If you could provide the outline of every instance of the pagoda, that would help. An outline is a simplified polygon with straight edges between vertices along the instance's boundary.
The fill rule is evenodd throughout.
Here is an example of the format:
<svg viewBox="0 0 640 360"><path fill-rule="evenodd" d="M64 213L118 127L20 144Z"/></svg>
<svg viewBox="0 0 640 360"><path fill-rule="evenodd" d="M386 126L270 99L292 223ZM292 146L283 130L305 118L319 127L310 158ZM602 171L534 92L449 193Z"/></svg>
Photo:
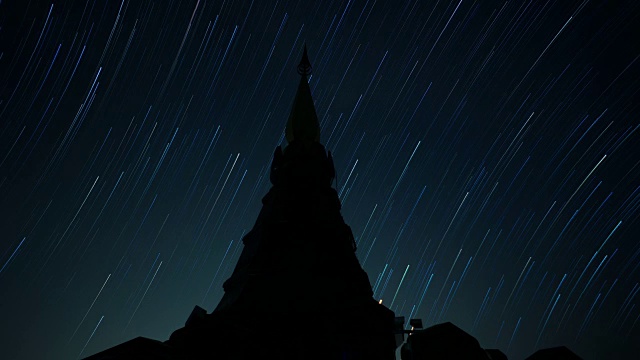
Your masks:
<svg viewBox="0 0 640 360"><path fill-rule="evenodd" d="M320 128L308 80L312 70L305 46L298 70L300 79L285 131L287 147L276 147L272 160L270 178L272 186L262 200L262 207L254 226L243 238L244 247L232 274L224 283L224 295L215 309L210 313L197 306L183 327L173 332L168 341L162 342L140 337L90 357L88 359L314 359L395 360L394 313L374 299L371 285L355 254L356 248L352 232L341 215L341 202L332 184L336 174L332 158L320 141Z"/></svg>

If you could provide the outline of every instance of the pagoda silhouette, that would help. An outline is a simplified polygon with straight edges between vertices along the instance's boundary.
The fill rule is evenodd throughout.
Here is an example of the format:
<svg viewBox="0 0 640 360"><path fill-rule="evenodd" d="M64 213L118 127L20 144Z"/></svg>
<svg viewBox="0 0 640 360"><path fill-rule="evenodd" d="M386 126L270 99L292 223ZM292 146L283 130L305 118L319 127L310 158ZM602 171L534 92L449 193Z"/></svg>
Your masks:
<svg viewBox="0 0 640 360"><path fill-rule="evenodd" d="M320 142L320 127L307 77L312 69L305 47L298 69L300 80L287 123L285 133L288 144L284 149L277 147L272 160L270 178L272 187L262 200L262 207L254 226L243 238L244 247L232 275L223 283L224 295L211 314L196 306L184 327L174 331L168 340L163 342L139 337L89 357L90 360L127 359L352 359L395 360L394 313L374 299L370 281L355 256L356 247L352 231L340 214L341 202L332 184L335 177L335 170L331 154Z"/></svg>
<svg viewBox="0 0 640 360"><path fill-rule="evenodd" d="M320 128L307 78L312 69L305 47L298 71L301 77L284 133L288 144L283 150L279 145L273 155L270 177L272 187L262 200L262 208L254 226L243 238L244 247L232 274L223 284L224 294L216 308L210 313L197 305L182 328L178 329L164 342L141 337L136 338L86 358L86 360L201 360L296 359L325 360L395 360L395 350L400 346L401 360L506 360L507 356L498 349L483 349L475 338L450 322L439 324L423 329L421 319L409 319L410 330L405 330L405 320L374 299L370 281L355 256L356 246L352 232L341 216L341 202L335 189L331 186L336 175L331 153L320 143ZM538 351L525 360L580 360L579 356L562 346Z"/></svg>

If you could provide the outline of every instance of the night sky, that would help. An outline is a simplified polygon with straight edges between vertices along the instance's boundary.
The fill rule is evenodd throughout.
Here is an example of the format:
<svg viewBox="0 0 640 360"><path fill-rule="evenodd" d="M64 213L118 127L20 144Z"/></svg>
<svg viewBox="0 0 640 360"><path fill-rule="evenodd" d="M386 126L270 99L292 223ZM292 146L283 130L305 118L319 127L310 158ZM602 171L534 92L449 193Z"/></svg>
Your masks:
<svg viewBox="0 0 640 360"><path fill-rule="evenodd" d="M588 360L640 353L640 42L632 37L639 33L640 5L637 1L424 1L418 0L236 1L53 1L1 0L0 5L0 336L2 359L71 359L87 356L137 336L164 340L185 322L195 304L213 311L242 249L241 237L251 229L269 186L269 167L275 146L286 143L283 132L299 79L296 68L305 42L314 68L310 83L322 129L321 141L334 155L343 216L356 237L358 258L369 276L376 297L401 316L422 318L426 326L449 320L477 337L483 347L498 347L517 360L540 348L565 344Z"/></svg>

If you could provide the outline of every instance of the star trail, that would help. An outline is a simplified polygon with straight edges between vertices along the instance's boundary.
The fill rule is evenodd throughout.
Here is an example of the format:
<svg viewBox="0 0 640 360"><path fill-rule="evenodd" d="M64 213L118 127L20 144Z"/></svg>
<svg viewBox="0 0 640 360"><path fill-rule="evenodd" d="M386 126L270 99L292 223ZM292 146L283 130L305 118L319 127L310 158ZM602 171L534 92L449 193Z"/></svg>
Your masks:
<svg viewBox="0 0 640 360"><path fill-rule="evenodd" d="M422 1L418 0L140 1L128 0L52 1L0 0L0 335L3 359L73 359L87 356L140 335L164 341L185 322L195 304L211 311L223 295L222 283L229 277L242 250L242 237L251 229L270 185L269 170L274 148L285 143L284 130L299 79L296 68L305 43L314 71L309 80L321 127L321 142L333 153L337 174L334 185L342 202L342 213L356 239L358 259L367 273L376 298L400 316L423 319L425 327L449 320L477 337L483 347L503 349L511 358L521 359L541 347L567 345L585 359L619 358L640 352L640 192L640 3L633 1Z"/></svg>

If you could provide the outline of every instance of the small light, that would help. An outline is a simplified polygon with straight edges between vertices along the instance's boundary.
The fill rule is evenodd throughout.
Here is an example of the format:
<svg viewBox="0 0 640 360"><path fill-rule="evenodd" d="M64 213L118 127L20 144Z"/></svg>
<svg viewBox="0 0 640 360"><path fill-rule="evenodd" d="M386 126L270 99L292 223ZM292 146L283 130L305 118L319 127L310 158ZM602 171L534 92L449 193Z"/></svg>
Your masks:
<svg viewBox="0 0 640 360"><path fill-rule="evenodd" d="M383 300L381 298L379 301L379 304L382 304Z"/></svg>
<svg viewBox="0 0 640 360"><path fill-rule="evenodd" d="M420 329L423 328L422 320L420 319L410 319L410 326L414 327L412 328L416 328Z"/></svg>

